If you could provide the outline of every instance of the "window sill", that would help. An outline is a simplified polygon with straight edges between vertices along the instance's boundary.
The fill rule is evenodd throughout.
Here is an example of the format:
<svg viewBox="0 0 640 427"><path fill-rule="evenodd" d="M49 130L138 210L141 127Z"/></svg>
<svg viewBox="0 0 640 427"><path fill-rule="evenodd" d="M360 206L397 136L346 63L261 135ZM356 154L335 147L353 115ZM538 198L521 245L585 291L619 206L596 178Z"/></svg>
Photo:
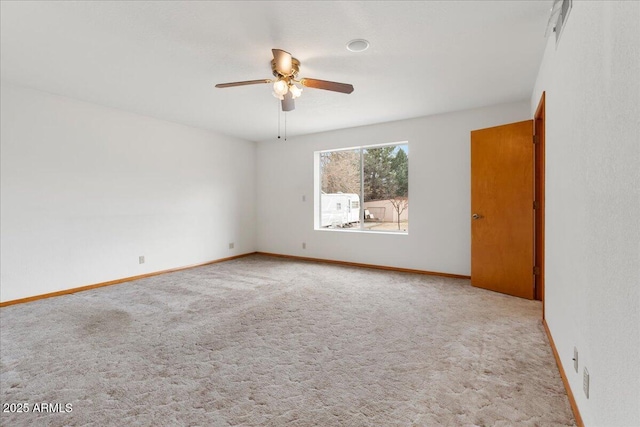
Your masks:
<svg viewBox="0 0 640 427"><path fill-rule="evenodd" d="M357 228L357 229L351 228L353 229L345 228L314 228L314 231L327 232L357 233L358 234L362 233L365 234L373 234L396 235L408 236L408 231L403 231L381 230L370 230Z"/></svg>

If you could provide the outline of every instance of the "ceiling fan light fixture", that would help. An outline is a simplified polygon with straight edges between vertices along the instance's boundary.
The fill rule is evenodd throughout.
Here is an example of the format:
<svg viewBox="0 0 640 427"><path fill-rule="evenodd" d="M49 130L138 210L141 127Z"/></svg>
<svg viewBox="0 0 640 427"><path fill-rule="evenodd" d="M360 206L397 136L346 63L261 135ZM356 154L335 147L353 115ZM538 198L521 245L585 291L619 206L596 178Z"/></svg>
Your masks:
<svg viewBox="0 0 640 427"><path fill-rule="evenodd" d="M284 96L288 91L288 83L283 80L278 80L274 82L273 89L274 93L278 95L279 96Z"/></svg>
<svg viewBox="0 0 640 427"><path fill-rule="evenodd" d="M289 91L291 92L293 100L300 96L302 92L302 88L299 87L293 84L292 83L289 87Z"/></svg>
<svg viewBox="0 0 640 427"><path fill-rule="evenodd" d="M346 47L348 51L355 52L362 52L368 49L370 45L368 41L364 39L354 39L347 43Z"/></svg>
<svg viewBox="0 0 640 427"><path fill-rule="evenodd" d="M272 90L272 95L276 98L283 101L284 97L283 95L279 95L273 91Z"/></svg>

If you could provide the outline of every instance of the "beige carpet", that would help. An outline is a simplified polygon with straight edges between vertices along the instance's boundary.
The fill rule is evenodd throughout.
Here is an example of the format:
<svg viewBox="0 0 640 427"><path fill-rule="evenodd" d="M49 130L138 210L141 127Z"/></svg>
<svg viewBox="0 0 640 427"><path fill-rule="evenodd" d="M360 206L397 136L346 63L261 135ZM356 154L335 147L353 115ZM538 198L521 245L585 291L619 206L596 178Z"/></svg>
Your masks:
<svg viewBox="0 0 640 427"><path fill-rule="evenodd" d="M554 426L575 425L566 395L540 320L541 304L470 287L469 281L253 256L66 296L1 308L1 403L48 403L73 404L71 413L1 413L2 426L473 426Z"/></svg>

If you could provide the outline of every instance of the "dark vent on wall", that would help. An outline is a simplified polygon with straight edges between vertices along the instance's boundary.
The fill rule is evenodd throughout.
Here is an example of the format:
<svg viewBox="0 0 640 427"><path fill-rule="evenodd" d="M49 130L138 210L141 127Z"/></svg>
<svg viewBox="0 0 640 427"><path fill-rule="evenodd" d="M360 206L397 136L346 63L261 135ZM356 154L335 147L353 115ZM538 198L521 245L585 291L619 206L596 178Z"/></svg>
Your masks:
<svg viewBox="0 0 640 427"><path fill-rule="evenodd" d="M572 0L554 0L549 19L545 36L549 36L552 30L555 34L556 46L558 45L560 38L567 21L569 13L572 7Z"/></svg>
<svg viewBox="0 0 640 427"><path fill-rule="evenodd" d="M555 0L552 7L550 19L550 23L554 23L553 26L553 30L555 34L556 42L556 47L558 44L561 36L567 21L569 13L572 7L572 0Z"/></svg>
<svg viewBox="0 0 640 427"><path fill-rule="evenodd" d="M568 19L568 15L571 9L572 5L572 0L561 0L560 12L558 15L555 27L556 45L559 43L560 37Z"/></svg>

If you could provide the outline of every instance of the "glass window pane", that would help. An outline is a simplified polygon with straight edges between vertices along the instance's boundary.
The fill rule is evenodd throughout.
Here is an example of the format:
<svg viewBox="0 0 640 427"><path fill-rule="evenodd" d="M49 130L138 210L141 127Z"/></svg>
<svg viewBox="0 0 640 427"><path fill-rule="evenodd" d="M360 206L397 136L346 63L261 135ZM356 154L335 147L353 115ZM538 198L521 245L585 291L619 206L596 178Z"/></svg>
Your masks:
<svg viewBox="0 0 640 427"><path fill-rule="evenodd" d="M320 153L321 195L320 199L321 211L321 227L333 228L340 227L358 227L360 220L360 205L361 181L360 150L351 150L337 151Z"/></svg>
<svg viewBox="0 0 640 427"><path fill-rule="evenodd" d="M363 148L363 202L365 222L364 227L369 230L400 231L408 232L408 144L378 147Z"/></svg>

